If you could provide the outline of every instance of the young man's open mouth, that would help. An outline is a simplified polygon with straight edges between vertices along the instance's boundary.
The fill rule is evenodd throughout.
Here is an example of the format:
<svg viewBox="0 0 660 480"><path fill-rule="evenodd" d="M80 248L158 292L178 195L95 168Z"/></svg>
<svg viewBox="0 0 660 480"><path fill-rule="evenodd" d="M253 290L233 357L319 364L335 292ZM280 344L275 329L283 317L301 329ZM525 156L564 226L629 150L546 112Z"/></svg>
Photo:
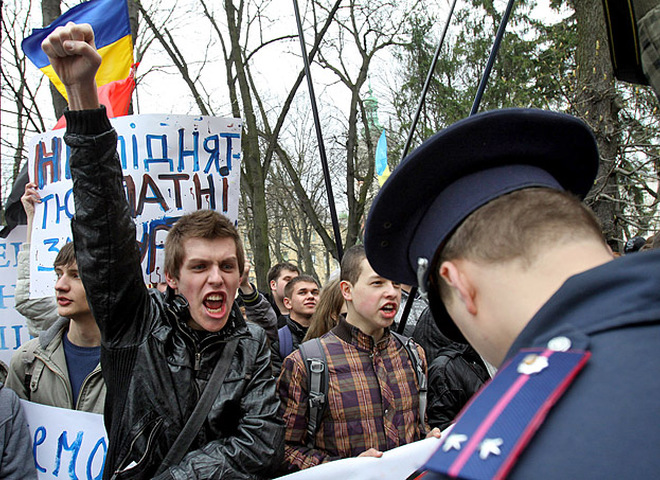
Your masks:
<svg viewBox="0 0 660 480"><path fill-rule="evenodd" d="M207 311L211 316L217 316L221 317L224 315L226 307L226 293L214 292L206 295L204 299L203 304Z"/></svg>
<svg viewBox="0 0 660 480"><path fill-rule="evenodd" d="M397 311L397 304L393 302L389 302L385 304L380 308L381 313L387 318L392 318L396 315Z"/></svg>

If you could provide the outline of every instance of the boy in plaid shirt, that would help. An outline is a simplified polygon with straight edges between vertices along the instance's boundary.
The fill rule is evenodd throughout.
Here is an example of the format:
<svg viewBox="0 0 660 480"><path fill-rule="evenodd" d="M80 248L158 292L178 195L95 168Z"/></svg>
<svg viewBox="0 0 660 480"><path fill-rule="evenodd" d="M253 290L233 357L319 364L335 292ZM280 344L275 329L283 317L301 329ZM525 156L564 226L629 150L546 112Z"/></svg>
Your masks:
<svg viewBox="0 0 660 480"><path fill-rule="evenodd" d="M354 246L346 252L341 263L341 290L347 305L347 315L332 330L321 338L328 370L328 396L324 413L314 439L307 438L308 410L308 374L300 351L296 350L284 361L278 385L281 402L280 410L286 426L284 467L288 471L303 469L328 461L355 456L381 456L383 451L422 439L426 436L426 422L420 418L419 401L419 387L412 362L404 346L389 331L400 304L401 286L376 274L369 264L362 246ZM416 346L425 372L426 366L423 348ZM430 435L439 436L439 430L435 429Z"/></svg>

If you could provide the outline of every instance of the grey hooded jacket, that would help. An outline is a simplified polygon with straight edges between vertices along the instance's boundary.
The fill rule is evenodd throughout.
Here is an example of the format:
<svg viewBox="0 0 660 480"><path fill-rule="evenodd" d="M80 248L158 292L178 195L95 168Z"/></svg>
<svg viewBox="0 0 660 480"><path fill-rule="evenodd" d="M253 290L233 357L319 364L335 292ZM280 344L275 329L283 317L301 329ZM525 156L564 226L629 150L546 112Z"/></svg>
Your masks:
<svg viewBox="0 0 660 480"><path fill-rule="evenodd" d="M62 337L67 331L69 320L61 316L47 331L43 332L40 337L33 339L23 345L12 356L6 384L22 398L36 403L63 408L73 409L95 413L103 413L106 391L101 371L100 364L86 377L81 386L76 405L73 404L73 395L66 362Z"/></svg>

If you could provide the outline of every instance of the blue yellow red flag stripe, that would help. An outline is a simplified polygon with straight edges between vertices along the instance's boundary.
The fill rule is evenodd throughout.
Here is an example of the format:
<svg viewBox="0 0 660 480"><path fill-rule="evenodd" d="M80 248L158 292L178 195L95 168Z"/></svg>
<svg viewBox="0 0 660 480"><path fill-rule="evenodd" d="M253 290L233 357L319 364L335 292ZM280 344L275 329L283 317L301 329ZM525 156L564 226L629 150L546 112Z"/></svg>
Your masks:
<svg viewBox="0 0 660 480"><path fill-rule="evenodd" d="M101 86L114 81L124 79L129 75L133 60L133 46L127 5L126 0L91 0L75 6L59 17L47 27L34 29L31 35L25 38L22 43L22 48L27 57L46 75L66 98L64 87L51 66L48 58L41 48L41 44L46 37L59 26L65 26L68 22L81 23L88 23L93 27L96 47L102 57L102 64L96 76L97 85Z"/></svg>

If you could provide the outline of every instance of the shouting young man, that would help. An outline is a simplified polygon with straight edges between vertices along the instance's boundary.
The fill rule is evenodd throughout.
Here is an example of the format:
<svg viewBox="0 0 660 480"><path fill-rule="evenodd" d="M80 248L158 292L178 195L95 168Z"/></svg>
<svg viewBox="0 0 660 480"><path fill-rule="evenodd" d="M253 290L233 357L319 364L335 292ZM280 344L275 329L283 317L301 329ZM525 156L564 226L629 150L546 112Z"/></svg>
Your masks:
<svg viewBox="0 0 660 480"><path fill-rule="evenodd" d="M69 103L65 140L71 148L70 161L76 212L72 225L78 265L101 335L101 361L107 388L105 423L110 438L103 478L248 479L266 477L280 461L282 426L277 416L278 403L270 367L270 357L264 330L245 322L234 300L246 260L238 232L228 219L212 211L199 211L179 219L167 237L165 248L165 269L169 294L147 289L143 281L135 229L124 194L121 166L116 152L117 136L99 103L94 77L101 60L94 46L94 38L91 26L69 24L56 30L42 43L53 67L67 89ZM201 427L183 437L179 436L206 389L220 387L202 420ZM208 379L225 365L224 379L215 384Z"/></svg>

